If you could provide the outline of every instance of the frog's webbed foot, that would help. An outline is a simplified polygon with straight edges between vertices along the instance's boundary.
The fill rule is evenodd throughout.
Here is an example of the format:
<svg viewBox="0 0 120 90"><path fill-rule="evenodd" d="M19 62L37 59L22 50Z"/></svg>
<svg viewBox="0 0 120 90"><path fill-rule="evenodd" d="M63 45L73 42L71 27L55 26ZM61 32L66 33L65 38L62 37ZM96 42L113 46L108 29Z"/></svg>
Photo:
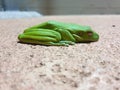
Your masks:
<svg viewBox="0 0 120 90"><path fill-rule="evenodd" d="M69 44L62 42L54 43L56 42L50 42L49 41L50 45L57 46L69 46Z"/></svg>
<svg viewBox="0 0 120 90"><path fill-rule="evenodd" d="M60 41L60 43L64 43L70 45L74 45L75 43L71 41Z"/></svg>
<svg viewBox="0 0 120 90"><path fill-rule="evenodd" d="M75 43L71 41L61 41L59 42L47 42L45 43L49 45L60 46L65 46L74 45Z"/></svg>

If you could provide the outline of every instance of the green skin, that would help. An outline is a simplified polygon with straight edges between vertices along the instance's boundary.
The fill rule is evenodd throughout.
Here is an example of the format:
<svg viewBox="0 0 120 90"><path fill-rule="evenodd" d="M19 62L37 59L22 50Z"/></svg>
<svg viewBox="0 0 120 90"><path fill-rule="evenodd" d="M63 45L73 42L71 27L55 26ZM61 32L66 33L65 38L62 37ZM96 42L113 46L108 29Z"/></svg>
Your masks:
<svg viewBox="0 0 120 90"><path fill-rule="evenodd" d="M78 43L91 42L98 41L99 37L99 35L90 28L92 27L87 26L83 26L76 24L70 23L66 23L55 21L47 21L49 22L42 23L38 25L31 27L25 30L24 31L23 33L18 36L19 41L25 43L37 44L46 45L63 46L74 45L72 44Z"/></svg>

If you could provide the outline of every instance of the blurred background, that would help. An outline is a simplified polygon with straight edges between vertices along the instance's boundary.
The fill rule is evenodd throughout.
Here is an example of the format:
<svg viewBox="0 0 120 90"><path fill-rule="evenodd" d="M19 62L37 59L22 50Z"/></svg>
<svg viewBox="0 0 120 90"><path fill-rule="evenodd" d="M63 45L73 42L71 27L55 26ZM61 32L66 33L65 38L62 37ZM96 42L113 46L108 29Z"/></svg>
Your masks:
<svg viewBox="0 0 120 90"><path fill-rule="evenodd" d="M0 0L0 17L5 16L5 14L3 14L4 10L7 14L11 14L10 13L14 15L14 17L18 15L19 17L20 13L24 16L24 14L28 15L29 16L31 15L33 17L37 16L52 15L79 15L83 14L81 15L96 14L120 14L120 0Z"/></svg>

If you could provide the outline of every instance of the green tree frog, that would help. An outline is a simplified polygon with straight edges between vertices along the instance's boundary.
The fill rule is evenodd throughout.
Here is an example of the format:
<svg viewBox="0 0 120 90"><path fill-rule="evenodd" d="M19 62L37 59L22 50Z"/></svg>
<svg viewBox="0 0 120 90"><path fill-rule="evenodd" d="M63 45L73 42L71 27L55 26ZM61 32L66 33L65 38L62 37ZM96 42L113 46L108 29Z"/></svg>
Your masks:
<svg viewBox="0 0 120 90"><path fill-rule="evenodd" d="M91 42L98 41L99 37L99 36L96 32L92 30L90 26L84 26L72 23L67 23L56 21L46 21L48 22L44 22L38 25L36 25L32 27L30 27L24 30L24 32L18 36L18 40L19 38L20 42L34 44L48 45L63 46L74 45L72 44L78 43Z"/></svg>

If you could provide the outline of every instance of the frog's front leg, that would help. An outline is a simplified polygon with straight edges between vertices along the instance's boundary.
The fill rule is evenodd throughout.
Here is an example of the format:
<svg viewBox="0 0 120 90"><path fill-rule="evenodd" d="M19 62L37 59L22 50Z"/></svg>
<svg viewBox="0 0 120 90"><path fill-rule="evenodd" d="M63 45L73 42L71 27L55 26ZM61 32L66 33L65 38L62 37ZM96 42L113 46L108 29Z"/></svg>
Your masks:
<svg viewBox="0 0 120 90"><path fill-rule="evenodd" d="M62 38L63 41L67 41L76 42L75 38L73 36L68 30L64 29L55 28L55 31L59 32L61 34Z"/></svg>

